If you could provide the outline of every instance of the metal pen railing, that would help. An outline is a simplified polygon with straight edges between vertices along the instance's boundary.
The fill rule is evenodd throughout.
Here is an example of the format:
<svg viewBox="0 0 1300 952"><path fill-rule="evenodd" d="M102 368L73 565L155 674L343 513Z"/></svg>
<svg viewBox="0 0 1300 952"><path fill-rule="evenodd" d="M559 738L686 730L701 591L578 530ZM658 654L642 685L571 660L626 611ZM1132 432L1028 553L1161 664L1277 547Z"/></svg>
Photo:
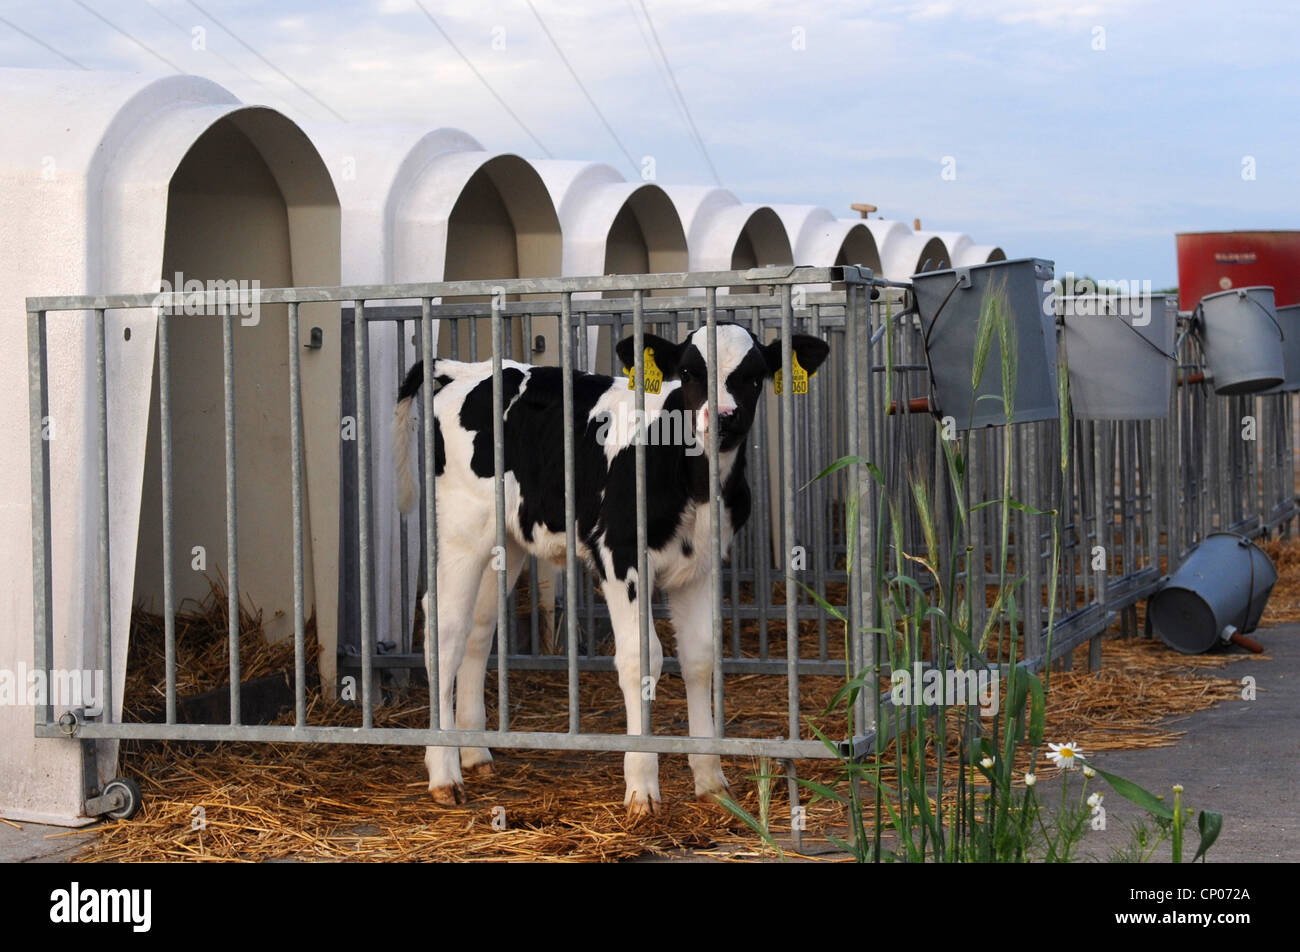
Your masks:
<svg viewBox="0 0 1300 952"><path fill-rule="evenodd" d="M44 428L51 412L46 340L51 320L89 312L93 331L96 511L93 589L99 597L97 648L110 692L114 634L111 627L109 393L104 317L108 309L157 309L166 711L163 724L118 723L111 695L100 718L38 705L36 735L80 739L241 740L761 755L784 761L834 755L801 725L804 678L845 672L839 626L800 588L803 581L848 615L848 666L858 672L879 666L876 638L863 633L876 622L874 546L896 518L905 550L920 551L925 541L906 481L922 477L935 504L945 549L957 511L941 435L931 415L904 411L929 397L924 341L904 287L890 286L858 268L782 268L735 272L279 289L204 293L202 304L221 321L226 558L229 586L230 724L178 723L176 689L174 345L169 309L194 301L185 293L31 298L27 304L32 477L35 664L47 670L54 653L51 461ZM397 565L381 581L371 568L375 526L392 514L373 512L375 461L369 351L373 335L393 333L403 353L410 328L426 367L440 354L478 356L478 321L487 317L491 331L495 543L505 552L512 546L506 529L503 370L517 326L528 343L535 318L558 318L564 405L573 407L573 370L594 367L607 352L611 372L620 372L612 344L632 334L637 409L644 411L644 334L656 333L675 341L703 326L709 351L707 388L711 420L717 412L716 333L721 321L743 323L761 339L780 339L783 380L793 382L792 335L806 332L830 342L830 357L804 399L788 384L774 406L762 399L751 434L754 511L725 562L719 521L710 540L714 737L651 734L649 700L642 700L638 731L628 735L581 731L578 687L583 672L614 668L603 649L608 613L578 563L575 454L579 437L569 412L563 425L565 557L555 610L564 620L558 655L542 650L540 566L531 559L527 632L523 631L505 571L497 575L497 729L461 729L447 719L439 699L451 690L440 664L438 611L424 614L425 655L412 650L411 623L421 586L437 606L439 547L433 386L422 388L418 459L424 498L416 533L400 522ZM1065 663L1087 641L1095 665L1101 636L1117 618L1135 634L1135 608L1209 531L1286 532L1296 515L1292 394L1221 397L1198 379L1205 361L1196 335L1183 333L1178 342L1178 377L1167 420L1055 420L961 432L954 437L966 469L967 552L943 554L960 562L960 583L980 592L997 581L985 571L999 544L993 507L977 508L1000 493L1007 440L1011 442L1016 498L1046 515L1016 511L1011 554L1026 576L1025 665ZM294 724L243 724L240 707L237 410L234 305L287 305L294 658ZM331 303L351 325L352 373L338 385L356 397L355 470L341 489L356 500L356 590L340 592L340 647L352 642L361 676L362 729L308 723L304 528L306 504L299 308ZM786 737L732 737L724 731L728 676L762 672L786 679ZM521 731L510 726L511 682L532 669L566 672L567 731ZM426 671L431 703L428 728L374 727L380 675L402 668ZM645 446L634 449L639 582L648 576ZM403 632L378 631L372 600L380 582L396 587L406 615ZM651 674L653 619L668 612L663 602L642 598L638 620L638 662L642 678ZM843 748L861 753L872 743L874 706L863 691L854 713L859 732ZM814 481L821 469L843 455L875 461L883 486L860 463ZM717 505L722 493L717 459L709 460L709 498ZM1246 416L1255 419L1258 440L1232 439ZM815 651L800 651L800 625L815 630ZM1061 425L1069 425L1070 458L1060 467ZM1061 540L1057 575L1052 575L1053 518ZM1054 579L1060 596L1049 619L1045 594ZM784 630L784 653L773 652L768 632ZM974 598L972 628L983 623L984 599ZM377 653L386 634L400 649ZM796 545L810 557L796 568ZM424 582L409 585L416 564Z"/></svg>
<svg viewBox="0 0 1300 952"><path fill-rule="evenodd" d="M372 333L386 322L416 319L421 356L434 359L434 321L454 325L457 317L470 319L468 345L477 345L474 318L483 316L483 305L453 301L473 296L508 297L549 294L559 299L529 303L524 314L514 301L491 308L496 542L507 548L505 519L502 366L508 322L547 312L562 316L562 366L574 366L573 343L587 348L586 333L571 334L576 294L623 290L632 293L632 336L642 345L647 324L644 291L703 292L689 301L698 325L702 310L711 348L716 349L717 289L749 285L780 288L777 305L786 380L791 380L792 287L797 284L842 282L866 288L871 274L852 269L785 269L697 274L255 290L240 299L225 291L206 292L201 303L221 320L226 557L229 597L230 724L178 723L173 564L175 499L173 418L175 354L167 309L195 303L192 293L34 298L28 301L33 464L35 639L38 663L48 662L55 633L51 613L51 476L48 447L38 434L48 412L47 331L52 315L92 311L95 330L99 509L94 570L100 600L99 649L107 683L112 684L109 493L113 472L109 452L108 381L103 334L106 310L147 309L157 312L162 475L167 711L163 724L121 723L111 701L99 717L42 707L36 714L37 735L100 739L299 741L769 755L783 760L830 755L820 741L804 739L800 726L797 633L787 639L789 738L725 737L723 625L714 629L714 700L719 706L714 737L669 737L650 734L645 708L639 736L585 733L578 730L578 612L565 612L570 729L564 733L510 730L510 629L501 625L497 651L499 721L496 730L460 730L441 718L437 698L448 690L439 664L437 611L426 614L424 637L432 647L426 669L432 698L429 729L375 728L375 674L399 659L376 653L370 554L374 530L369 347ZM239 460L235 440L237 366L233 307L288 304L288 393L291 427L292 557L295 716L293 725L245 724L240 707ZM304 522L303 384L299 361L299 307L323 303L351 305L353 354L351 386L355 392L358 577L358 627L362 729L307 723ZM432 387L425 387L421 457L426 497L422 515L425 576L431 596L437 598L438 541ZM564 432L567 535L565 598L569 605L581 600L573 532L575 432L569 419ZM784 464L791 466L795 425L791 390L787 388L781 419ZM783 533L793 538L796 480L782 480ZM787 568L786 626L807 615L807 605L796 606L794 574ZM642 671L649 667L650 617L647 600L638 625ZM645 552L646 514L643 503L637 515L641 573L650 571ZM714 620L723 618L724 572L715 563ZM643 445L637 447L636 494L643 501L647 492ZM592 302L582 301L580 332L602 320ZM498 591L498 616L507 616L505 574ZM643 368L637 367L637 409L644 407ZM713 553L721 552L721 521L714 521ZM711 474L710 499L720 500L717 467ZM862 314L840 318L846 326L867 319L864 292ZM419 300L414 316L394 302ZM716 372L710 381L712 406L716 407ZM856 627L864 627L860 605L853 612ZM767 522L767 499L756 508ZM752 545L756 561L766 544ZM566 376L565 401L574 399Z"/></svg>

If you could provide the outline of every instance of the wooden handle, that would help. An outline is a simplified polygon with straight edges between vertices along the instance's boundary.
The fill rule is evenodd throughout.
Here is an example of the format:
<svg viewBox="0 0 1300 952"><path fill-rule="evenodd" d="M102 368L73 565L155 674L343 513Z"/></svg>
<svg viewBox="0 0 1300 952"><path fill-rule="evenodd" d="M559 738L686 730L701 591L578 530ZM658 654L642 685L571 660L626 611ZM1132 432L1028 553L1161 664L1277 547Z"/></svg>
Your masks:
<svg viewBox="0 0 1300 952"><path fill-rule="evenodd" d="M1234 632L1230 638L1232 642L1254 653L1263 653L1264 649L1258 642L1238 632Z"/></svg>
<svg viewBox="0 0 1300 952"><path fill-rule="evenodd" d="M931 409L928 397L911 398L907 405L907 412L912 413L930 413ZM888 416L897 414L897 403L892 401L887 411Z"/></svg>

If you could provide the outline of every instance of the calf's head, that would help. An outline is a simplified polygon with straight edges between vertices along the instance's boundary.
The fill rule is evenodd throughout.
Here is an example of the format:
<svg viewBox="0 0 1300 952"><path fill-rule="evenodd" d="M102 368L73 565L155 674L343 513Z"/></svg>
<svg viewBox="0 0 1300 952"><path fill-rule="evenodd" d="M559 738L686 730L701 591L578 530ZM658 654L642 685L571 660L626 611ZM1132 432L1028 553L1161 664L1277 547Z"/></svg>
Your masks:
<svg viewBox="0 0 1300 952"><path fill-rule="evenodd" d="M712 435L716 430L718 447L724 452L735 448L743 439L752 425L764 380L772 377L782 366L781 340L777 339L767 344L761 344L747 328L733 323L718 323L717 328L718 396L718 421L709 420L707 385L707 327L700 327L679 344L648 333L643 335L645 349L653 351L653 359L667 381L675 379L680 382L684 408L691 418L696 433L710 445L715 442ZM822 339L796 333L790 342L799 365L811 375L825 361L829 347ZM634 366L634 339L629 337L619 342L616 351L625 368Z"/></svg>

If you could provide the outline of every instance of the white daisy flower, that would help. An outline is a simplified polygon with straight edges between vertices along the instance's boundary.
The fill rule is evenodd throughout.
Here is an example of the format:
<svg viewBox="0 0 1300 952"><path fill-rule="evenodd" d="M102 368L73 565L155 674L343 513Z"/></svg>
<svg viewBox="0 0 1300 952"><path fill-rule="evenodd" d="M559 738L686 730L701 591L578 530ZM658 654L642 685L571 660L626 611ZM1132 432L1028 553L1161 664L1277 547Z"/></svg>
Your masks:
<svg viewBox="0 0 1300 952"><path fill-rule="evenodd" d="M1090 779L1096 777L1096 771L1090 766L1085 763L1082 766L1082 770L1084 777Z"/></svg>
<svg viewBox="0 0 1300 952"><path fill-rule="evenodd" d="M1037 777L1032 772L1027 772L1024 777L1026 787L1031 787L1035 785Z"/></svg>
<svg viewBox="0 0 1300 952"><path fill-rule="evenodd" d="M980 765L987 770L991 770L994 766L995 762L992 757L986 756L980 761Z"/></svg>
<svg viewBox="0 0 1300 952"><path fill-rule="evenodd" d="M1088 797L1086 802L1089 807L1095 810L1100 806L1104 798L1103 794L1093 793Z"/></svg>
<svg viewBox="0 0 1300 952"><path fill-rule="evenodd" d="M1046 756L1059 768L1067 770L1073 769L1082 758L1082 749L1077 743L1072 742L1063 744L1049 744L1050 750Z"/></svg>

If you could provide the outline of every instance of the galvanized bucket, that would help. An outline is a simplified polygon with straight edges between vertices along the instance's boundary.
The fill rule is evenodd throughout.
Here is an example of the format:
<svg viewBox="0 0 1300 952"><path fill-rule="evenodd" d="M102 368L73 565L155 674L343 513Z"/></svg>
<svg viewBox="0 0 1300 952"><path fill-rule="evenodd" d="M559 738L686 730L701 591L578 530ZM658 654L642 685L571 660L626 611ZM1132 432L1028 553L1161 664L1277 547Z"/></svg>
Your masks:
<svg viewBox="0 0 1300 952"><path fill-rule="evenodd" d="M1208 378L1217 393L1228 395L1255 393L1280 385L1285 377L1283 358L1284 333L1278 320L1272 287L1254 286L1226 291L1204 297L1198 306L1199 323L1204 339Z"/></svg>
<svg viewBox="0 0 1300 952"><path fill-rule="evenodd" d="M1148 599L1148 617L1155 631L1166 644L1178 651L1190 654L1201 653L1222 642L1234 641L1254 650L1261 650L1257 644L1243 636L1257 628L1278 575L1268 556L1247 538L1233 533L1216 533L1208 536L1196 547L1169 581Z"/></svg>
<svg viewBox="0 0 1300 952"><path fill-rule="evenodd" d="M1020 259L914 274L911 279L922 323L933 394L931 410L940 416L951 416L959 429L1054 419L1058 414L1055 313L1051 302L1053 263L1042 259ZM981 307L987 293L1005 290L1009 316L1014 327L1017 352L1015 390L1011 421L1007 418L1002 397L1002 356L996 333L977 387L972 387L977 331Z"/></svg>
<svg viewBox="0 0 1300 952"><path fill-rule="evenodd" d="M1270 393L1291 392L1300 390L1300 303L1276 308L1276 313L1284 335L1283 350L1284 379L1281 385L1264 392Z"/></svg>
<svg viewBox="0 0 1300 952"><path fill-rule="evenodd" d="M1169 415L1176 362L1174 347L1177 315L1165 294L1119 296L1104 294L1057 297L1056 310L1063 322L1063 344L1068 366L1071 404L1077 418L1123 420L1165 418Z"/></svg>

